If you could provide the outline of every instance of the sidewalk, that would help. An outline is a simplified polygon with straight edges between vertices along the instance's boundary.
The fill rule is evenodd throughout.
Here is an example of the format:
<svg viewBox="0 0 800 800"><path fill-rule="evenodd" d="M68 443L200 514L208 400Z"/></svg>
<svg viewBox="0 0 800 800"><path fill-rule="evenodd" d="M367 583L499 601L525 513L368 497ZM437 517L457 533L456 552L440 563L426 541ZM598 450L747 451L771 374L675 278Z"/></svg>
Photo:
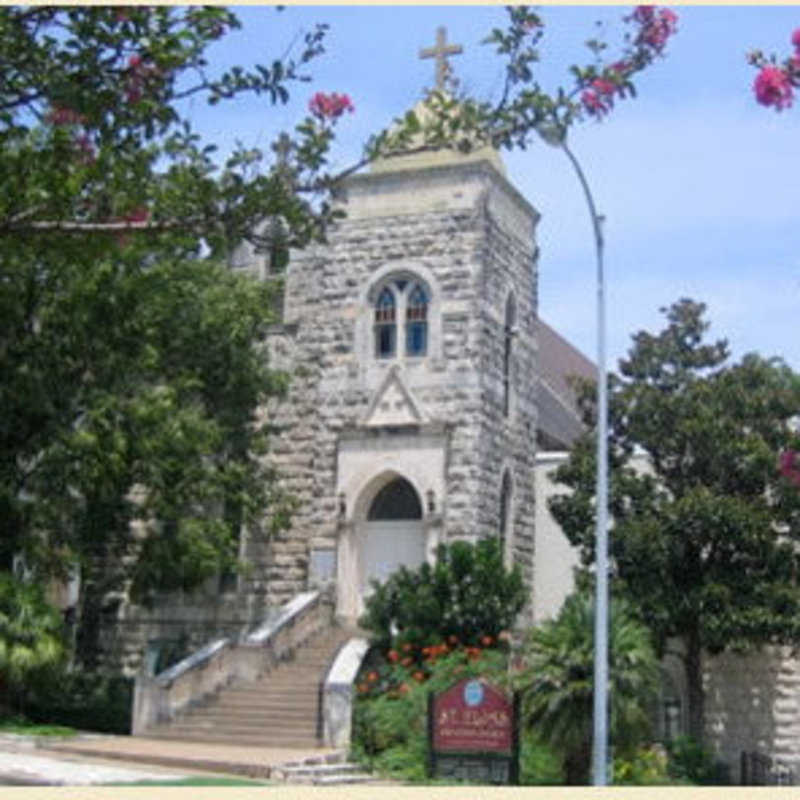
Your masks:
<svg viewBox="0 0 800 800"><path fill-rule="evenodd" d="M245 747L122 736L83 734L73 738L61 739L42 737L0 736L0 783L79 785L154 780L177 780L201 773L211 773L262 779L269 778L273 769L287 763L313 761L324 764L344 759L344 752L330 749L307 749Z"/></svg>

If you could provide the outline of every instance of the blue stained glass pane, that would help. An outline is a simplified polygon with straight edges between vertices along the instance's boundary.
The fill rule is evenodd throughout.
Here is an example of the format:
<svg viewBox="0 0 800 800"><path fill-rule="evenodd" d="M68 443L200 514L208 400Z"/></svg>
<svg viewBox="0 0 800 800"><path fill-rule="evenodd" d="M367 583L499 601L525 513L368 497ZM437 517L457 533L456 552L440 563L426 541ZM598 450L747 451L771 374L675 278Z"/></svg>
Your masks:
<svg viewBox="0 0 800 800"><path fill-rule="evenodd" d="M422 356L426 354L427 346L427 324L424 322L412 322L407 324L406 333L406 353L410 356Z"/></svg>
<svg viewBox="0 0 800 800"><path fill-rule="evenodd" d="M384 358L393 356L395 352L395 340L396 326L393 324L386 324L376 326L376 356L380 358Z"/></svg>

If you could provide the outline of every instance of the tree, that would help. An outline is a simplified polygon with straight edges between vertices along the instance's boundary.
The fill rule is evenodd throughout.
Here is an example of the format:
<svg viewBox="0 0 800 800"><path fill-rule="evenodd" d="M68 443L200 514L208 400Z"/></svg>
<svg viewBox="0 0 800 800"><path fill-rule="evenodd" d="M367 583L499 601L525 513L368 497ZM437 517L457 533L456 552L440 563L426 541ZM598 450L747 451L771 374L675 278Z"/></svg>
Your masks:
<svg viewBox="0 0 800 800"><path fill-rule="evenodd" d="M620 375L609 377L610 413L609 453L611 474L610 507L614 521L610 552L616 577L653 633L660 653L674 636L683 641L682 658L686 674L691 736L703 740L702 655L790 642L797 636L800 599L796 583L800 505L796 484L783 473L790 459L778 457L798 449L791 422L800 407L800 378L779 360L749 355L731 365L726 341L706 342L705 305L685 299L664 310L669 324L658 334L636 333L628 358L620 361ZM550 509L572 544L580 548L582 560L587 566L594 558L594 453L586 438L575 447L568 462L556 471L556 480L572 489L572 494L553 497ZM591 389L585 395L586 420L592 425ZM635 467L636 458L647 460L645 469Z"/></svg>
<svg viewBox="0 0 800 800"><path fill-rule="evenodd" d="M38 679L62 664L65 656L62 621L59 614L47 603L39 586L18 580L9 574L0 574L0 712L19 704L22 700L25 689Z"/></svg>
<svg viewBox="0 0 800 800"><path fill-rule="evenodd" d="M530 631L522 650L523 670L516 682L521 691L523 723L563 755L564 776L568 785L588 784L591 763L594 659L593 634L594 601L591 593L585 589L568 596L556 619L546 621ZM624 598L617 598L610 620L610 662L611 734L620 754L631 751L650 730L649 712L658 686L658 664L648 630L637 618L632 608Z"/></svg>
<svg viewBox="0 0 800 800"><path fill-rule="evenodd" d="M236 530L242 521L257 524L270 493L257 455L262 445L253 424L255 407L282 385L277 375L255 367L258 337L268 319L255 289L228 282L230 302L212 289L213 265L223 266L243 239L252 242L273 264L284 265L288 249L321 237L335 216L328 195L339 177L326 172L335 125L354 107L348 96L337 93L312 97L307 117L267 152L239 147L220 167L213 146L198 139L184 113L186 99L206 99L212 105L246 93L279 104L288 97L289 87L305 79L304 69L323 49L324 28L309 31L298 54L245 70L238 67L216 77L205 56L209 45L239 25L235 15L221 7L8 7L0 9L0 517L9 535L2 540L5 560L22 550L42 578L63 574L78 561L86 571L86 590L107 595L105 583L132 584L135 595L180 584L188 588L231 558ZM365 161L398 149L452 147L466 149L485 140L498 146L522 146L542 125L565 126L582 116L601 117L616 98L633 94L632 77L660 55L675 26L674 14L644 6L626 18L633 27L621 59L602 64L603 42L591 42L595 63L575 68L571 91L560 90L549 95L535 82L531 66L542 34L542 20L523 7L509 9L509 30L494 30L488 39L508 62L507 80L501 100L492 105L434 90L427 99L431 113L426 121L407 114L399 126L373 137L365 151ZM206 310L199 317L165 288L175 279ZM183 336L195 323L216 320L214 338ZM115 565L119 573L89 574L99 555ZM130 520L141 518L148 536L132 541Z"/></svg>
<svg viewBox="0 0 800 800"><path fill-rule="evenodd" d="M320 237L335 216L326 200L325 163L337 119L353 105L342 94L313 98L306 118L269 153L239 148L218 169L213 146L200 142L183 113L185 98L204 97L211 105L246 92L282 103L291 84L304 80L303 67L322 51L323 29L312 30L295 57L213 77L205 56L208 46L239 23L225 8L134 7L0 8L0 127L2 186L0 201L0 475L1 564L8 568L13 554L22 553L37 579L63 578L76 563L83 572L78 654L90 663L103 598L129 589L135 599L147 600L156 590L195 586L208 575L235 562L237 534L242 524L259 525L268 509L275 525L285 518L285 507L262 460L266 429L256 425L255 410L285 387L285 378L268 368L261 343L265 325L272 321L270 288L226 271L228 256L245 239L282 264L286 250ZM261 233L265 216L276 222Z"/></svg>

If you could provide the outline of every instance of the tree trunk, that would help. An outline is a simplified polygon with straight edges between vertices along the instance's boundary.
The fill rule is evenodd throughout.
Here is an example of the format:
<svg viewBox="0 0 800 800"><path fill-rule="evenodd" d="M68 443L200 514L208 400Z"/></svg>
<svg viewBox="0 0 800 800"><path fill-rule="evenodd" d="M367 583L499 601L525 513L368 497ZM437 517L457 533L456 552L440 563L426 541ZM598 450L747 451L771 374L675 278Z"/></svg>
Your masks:
<svg viewBox="0 0 800 800"><path fill-rule="evenodd" d="M590 774L592 762L592 741L589 739L584 741L579 748L567 753L564 759L564 769L566 785L574 786L579 785L589 785L590 781Z"/></svg>
<svg viewBox="0 0 800 800"><path fill-rule="evenodd" d="M687 650L684 661L688 695L689 734L697 743L702 743L704 739L704 698L702 664L702 648L699 632L696 628L691 630L686 640Z"/></svg>

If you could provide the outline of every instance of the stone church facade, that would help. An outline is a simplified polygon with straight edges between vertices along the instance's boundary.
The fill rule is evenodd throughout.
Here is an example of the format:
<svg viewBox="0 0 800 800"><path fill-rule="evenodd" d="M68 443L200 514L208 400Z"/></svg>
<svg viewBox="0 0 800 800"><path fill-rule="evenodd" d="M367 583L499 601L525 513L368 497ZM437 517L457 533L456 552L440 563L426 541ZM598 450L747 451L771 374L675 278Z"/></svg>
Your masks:
<svg viewBox="0 0 800 800"><path fill-rule="evenodd" d="M266 542L244 541L244 554L254 568L243 589L250 595L264 594L268 607L286 601L310 585L335 584L337 616L353 620L361 613L371 579L383 579L400 564L414 566L433 559L438 543L494 536L501 538L507 563L518 563L530 583L533 568L535 502L531 477L536 443L536 212L508 181L495 153L472 157L396 158L348 181L340 198L347 215L329 234L328 243L292 255L286 274L281 321L268 336L270 364L292 374L288 397L264 411L274 430L272 456L285 488L299 501L290 528ZM234 268L269 273L262 257L246 248L235 257Z"/></svg>

